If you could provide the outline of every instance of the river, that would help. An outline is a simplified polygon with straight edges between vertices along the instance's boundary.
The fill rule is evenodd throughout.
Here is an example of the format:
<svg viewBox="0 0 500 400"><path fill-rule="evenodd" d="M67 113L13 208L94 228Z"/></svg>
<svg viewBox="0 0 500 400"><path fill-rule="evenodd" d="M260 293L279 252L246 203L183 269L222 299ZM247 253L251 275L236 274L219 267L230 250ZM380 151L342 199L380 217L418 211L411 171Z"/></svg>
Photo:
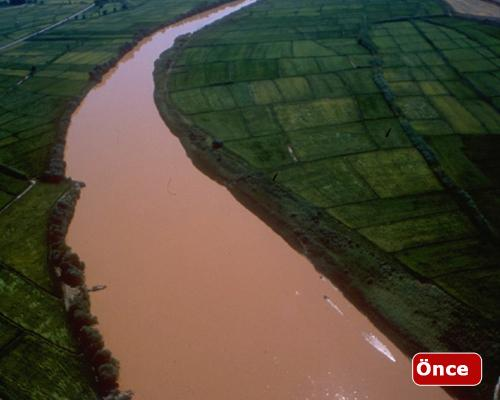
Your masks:
<svg viewBox="0 0 500 400"><path fill-rule="evenodd" d="M179 35L195 31L253 1L233 3L174 25L143 41L89 93L71 118L66 152L67 174L86 183L67 241L86 263L88 285L105 284L107 289L91 294L92 310L97 316L107 345L121 362L121 388L135 391L137 400L211 399L262 400L326 399L345 400L375 399L440 400L450 397L439 388L419 388L412 383L409 360L361 313L354 308L330 282L320 277L308 260L291 248L282 238L235 200L228 191L195 168L177 139L164 124L154 104L152 74L155 60Z"/></svg>

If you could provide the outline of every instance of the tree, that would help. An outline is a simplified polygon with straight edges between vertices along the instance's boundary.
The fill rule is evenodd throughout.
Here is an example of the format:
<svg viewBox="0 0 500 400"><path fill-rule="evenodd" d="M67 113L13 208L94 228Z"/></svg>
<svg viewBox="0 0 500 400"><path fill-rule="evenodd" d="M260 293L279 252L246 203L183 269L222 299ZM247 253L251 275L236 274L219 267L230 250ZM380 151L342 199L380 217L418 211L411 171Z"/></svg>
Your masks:
<svg viewBox="0 0 500 400"><path fill-rule="evenodd" d="M91 326L84 326L80 329L79 336L80 340L83 345L90 345L96 343L104 343L103 340L102 336L99 331Z"/></svg>
<svg viewBox="0 0 500 400"><path fill-rule="evenodd" d="M68 310L70 317L72 317L74 313L78 310L87 311L85 312L90 312L90 303L88 294L86 290L80 290L80 292L74 296Z"/></svg>
<svg viewBox="0 0 500 400"><path fill-rule="evenodd" d="M97 352L98 351L104 348L104 342L102 336L99 331L91 326L86 325L81 328L79 334L79 338L84 352L88 359L92 359Z"/></svg>
<svg viewBox="0 0 500 400"><path fill-rule="evenodd" d="M74 265L80 263L80 260L78 255L77 254L70 251L68 251L64 256L64 261Z"/></svg>
<svg viewBox="0 0 500 400"><path fill-rule="evenodd" d="M97 351L96 352L93 357L91 361L95 368L98 368L101 364L111 363L113 359L112 356L111 352L107 349L104 348Z"/></svg>
<svg viewBox="0 0 500 400"><path fill-rule="evenodd" d="M106 393L111 391L117 388L118 384L119 370L117 366L112 363L105 363L98 367L97 371L97 375L100 389Z"/></svg>
<svg viewBox="0 0 500 400"><path fill-rule="evenodd" d="M93 315L87 310L77 309L72 314L72 319L71 323L75 331L79 331L83 326L92 326L97 324L97 319L98 318Z"/></svg>
<svg viewBox="0 0 500 400"><path fill-rule="evenodd" d="M73 266L69 266L68 268L62 270L61 275L61 280L66 284L72 287L76 287L82 285L84 282L84 276L82 271L77 268Z"/></svg>
<svg viewBox="0 0 500 400"><path fill-rule="evenodd" d="M129 391L121 392L117 390L113 390L111 393L106 396L103 400L132 400L133 396L133 392Z"/></svg>

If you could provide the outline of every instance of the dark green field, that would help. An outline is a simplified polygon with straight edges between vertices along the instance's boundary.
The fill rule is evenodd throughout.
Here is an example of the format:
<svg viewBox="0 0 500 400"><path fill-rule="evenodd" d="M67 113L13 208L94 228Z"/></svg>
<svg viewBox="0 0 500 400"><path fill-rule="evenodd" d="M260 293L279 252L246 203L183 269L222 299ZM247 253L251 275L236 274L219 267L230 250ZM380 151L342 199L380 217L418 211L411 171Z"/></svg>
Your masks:
<svg viewBox="0 0 500 400"><path fill-rule="evenodd" d="M265 204L264 216L278 213L298 238L305 238L322 255L313 257L321 271L346 285L346 291L377 313L371 314L407 337L406 349L485 351L486 383L469 394L481 399L491 389L495 376L492 366L500 362L500 351L494 339L500 319L499 265L500 199L500 27L495 24L448 16L449 11L441 1L369 0L263 0L190 37L164 56L156 68L157 103L165 119L181 138L192 157L217 176L232 180L231 187L236 194ZM214 139L224 142L222 150L209 149ZM324 265L326 254L338 265Z"/></svg>
<svg viewBox="0 0 500 400"><path fill-rule="evenodd" d="M21 7L0 7L0 324L0 396L3 400L96 399L93 379L69 331L63 301L48 263L47 232L49 213L56 200L69 189L69 182L42 183L49 167L49 157L55 143L63 139L68 114L95 83L88 74L94 70L94 79L141 37L189 12L215 4L219 1L189 0L137 0L109 1L102 8L96 7L63 25L11 47L3 48L11 43L57 22L91 5L91 1L44 0ZM42 177L32 186L29 179ZM55 173L64 174L60 167ZM97 64L104 67L96 70Z"/></svg>

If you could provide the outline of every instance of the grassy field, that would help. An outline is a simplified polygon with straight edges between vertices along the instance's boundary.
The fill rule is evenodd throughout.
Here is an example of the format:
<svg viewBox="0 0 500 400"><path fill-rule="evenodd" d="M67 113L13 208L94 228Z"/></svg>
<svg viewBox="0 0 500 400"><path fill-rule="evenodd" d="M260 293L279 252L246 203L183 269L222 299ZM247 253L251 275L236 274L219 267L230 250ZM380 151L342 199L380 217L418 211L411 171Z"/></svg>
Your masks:
<svg viewBox="0 0 500 400"><path fill-rule="evenodd" d="M89 0L70 1L64 0L50 0L46 1L38 1L35 7L31 6L13 7L5 7L0 9L0 19L1 23L0 34L0 47L22 37L27 36L50 25L54 24L61 20L74 14L88 6L94 3Z"/></svg>
<svg viewBox="0 0 500 400"><path fill-rule="evenodd" d="M65 309L51 269L47 264L47 226L50 211L57 199L69 189L69 183L44 183L42 179L54 144L61 139L68 113L94 84L90 74L96 79L96 66L104 66L99 72L106 69L127 49L147 33L198 9L215 5L219 1L189 0L131 0L109 1L101 7L95 7L62 25L9 47L18 39L28 36L75 14L93 4L90 0L43 0L17 7L0 7L0 299L0 397L5 400L96 399L93 380L69 332Z"/></svg>
<svg viewBox="0 0 500 400"><path fill-rule="evenodd" d="M241 172L259 175L262 188L273 185L297 199L294 214L307 207L329 217L322 222L334 232L345 232L353 240L375 248L378 255L389 258L397 271L416 281L425 282L428 290L467 310L479 337L500 321L499 271L499 209L500 91L500 28L493 24L448 16L448 10L441 1L295 0L264 0L198 33L164 56L157 68L157 102L166 120L182 139L186 131L206 134L191 144L185 139L183 144L213 154L219 164L215 169L223 176L236 165L244 165ZM366 285L360 289L371 304L402 330L409 326L409 311L404 316L399 308L370 297L370 289ZM431 350L473 349L442 338L439 344L433 343ZM442 318L449 329L454 324L440 313L439 304L427 310L434 319ZM399 300L406 303L420 292L404 289ZM225 143L221 150L210 150L207 144L216 139ZM355 277L363 267L350 265L350 274ZM498 362L500 353L496 347L488 355ZM436 332L441 328L434 323L424 328Z"/></svg>

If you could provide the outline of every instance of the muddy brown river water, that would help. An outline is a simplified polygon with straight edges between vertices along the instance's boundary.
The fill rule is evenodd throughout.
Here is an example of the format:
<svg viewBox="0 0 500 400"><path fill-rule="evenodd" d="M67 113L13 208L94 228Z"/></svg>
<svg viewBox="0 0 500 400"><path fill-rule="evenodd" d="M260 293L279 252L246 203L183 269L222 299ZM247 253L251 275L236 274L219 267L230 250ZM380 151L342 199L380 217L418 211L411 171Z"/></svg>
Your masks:
<svg viewBox="0 0 500 400"><path fill-rule="evenodd" d="M194 167L177 139L164 124L154 104L152 71L156 59L179 35L199 29L251 2L234 3L167 28L144 41L104 78L103 82L90 92L74 115L69 129L66 156L68 176L87 182L67 240L86 262L88 285L105 284L109 288L92 294L92 310L97 315L107 344L121 362L121 387L135 390L137 400L225 400L363 399L386 400L393 399L434 400L449 399L448 395L439 388L419 388L412 383L409 360L328 282L320 277L311 264L265 224L237 202L229 192Z"/></svg>

